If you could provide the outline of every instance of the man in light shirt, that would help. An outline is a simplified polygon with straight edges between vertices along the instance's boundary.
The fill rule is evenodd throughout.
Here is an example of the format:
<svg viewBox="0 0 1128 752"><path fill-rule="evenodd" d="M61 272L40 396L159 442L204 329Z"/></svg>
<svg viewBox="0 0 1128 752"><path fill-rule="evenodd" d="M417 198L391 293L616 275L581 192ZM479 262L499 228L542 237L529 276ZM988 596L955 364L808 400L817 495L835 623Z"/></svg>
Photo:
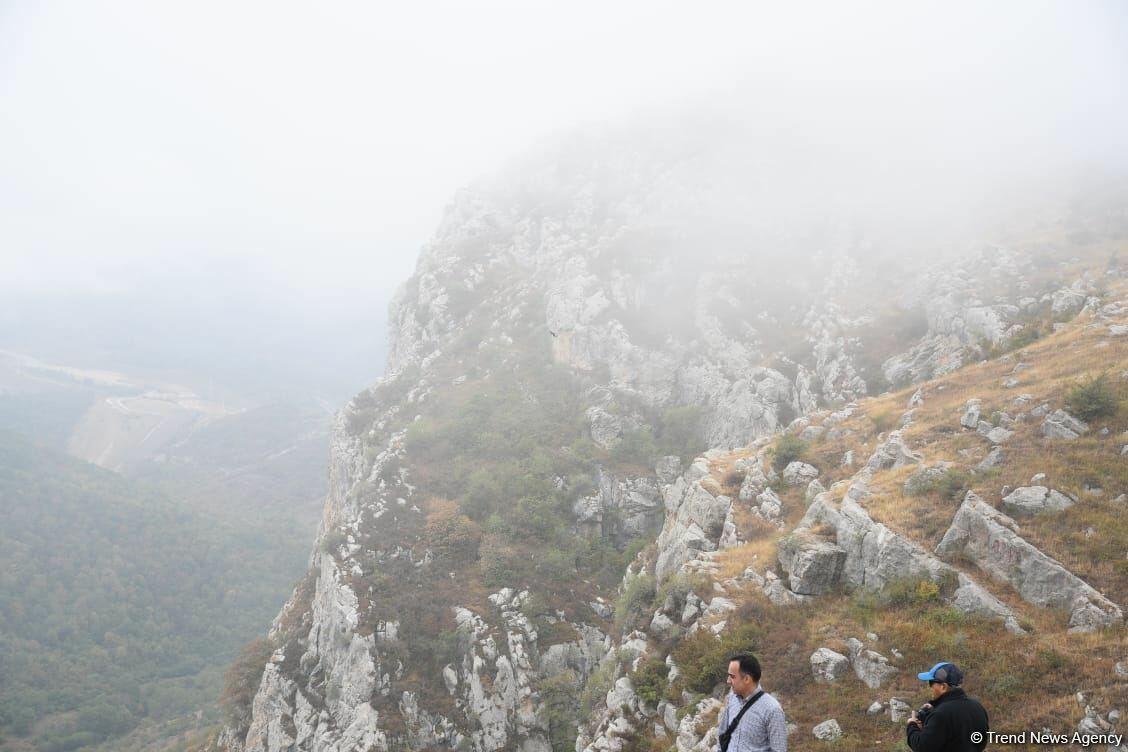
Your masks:
<svg viewBox="0 0 1128 752"><path fill-rule="evenodd" d="M727 682L731 690L719 718L717 752L787 752L787 733L785 716L780 705L776 699L762 690L759 685L762 673L758 659L751 654L743 653L730 657Z"/></svg>

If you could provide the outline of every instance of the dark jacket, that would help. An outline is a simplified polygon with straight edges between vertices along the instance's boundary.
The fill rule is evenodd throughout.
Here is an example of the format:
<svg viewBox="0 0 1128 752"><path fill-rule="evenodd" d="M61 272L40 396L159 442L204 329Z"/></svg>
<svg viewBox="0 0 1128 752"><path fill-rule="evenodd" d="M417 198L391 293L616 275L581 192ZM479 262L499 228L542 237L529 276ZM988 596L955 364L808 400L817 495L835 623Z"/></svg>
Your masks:
<svg viewBox="0 0 1128 752"><path fill-rule="evenodd" d="M907 727L907 744L913 752L982 752L986 745L986 733L989 729L987 712L978 701L970 697L960 688L951 688L933 702L932 710L922 715L923 729L911 723ZM971 742L971 735L974 731L981 733L980 742Z"/></svg>

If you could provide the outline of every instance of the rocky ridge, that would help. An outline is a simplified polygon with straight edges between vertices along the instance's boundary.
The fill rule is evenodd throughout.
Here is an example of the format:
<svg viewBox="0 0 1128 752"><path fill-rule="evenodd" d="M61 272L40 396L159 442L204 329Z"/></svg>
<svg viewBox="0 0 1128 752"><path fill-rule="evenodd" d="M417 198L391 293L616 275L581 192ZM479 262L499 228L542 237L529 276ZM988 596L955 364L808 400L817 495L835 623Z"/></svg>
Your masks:
<svg viewBox="0 0 1128 752"><path fill-rule="evenodd" d="M1081 332L1106 362L1123 362L1126 308L1120 276L1083 273L1067 285L1041 278L1027 254L991 246L956 267L939 265L905 288L893 319L923 309L927 327L878 350L867 350L865 334L889 319L888 311L860 304L868 284L847 244L828 254L824 275L806 274L788 301L759 303L746 289L762 261L739 252L691 262L644 250L667 242L653 207L680 199L675 179L622 194L582 182L532 197L469 189L458 197L392 308L392 348L388 374L340 413L331 448L329 493L308 576L279 615L270 634L277 647L263 672L244 724L231 723L214 745L230 751L462 749L540 752L566 747L569 724L577 750L620 750L655 739L684 752L713 744L711 722L719 706L704 666L678 666L678 652L727 642L750 617L776 624L790 640L773 646L815 686L810 655L824 648L838 656L814 674L842 682L844 659L880 717L896 718L905 700L871 693L908 692L912 646L867 633L853 609L898 592L890 612L913 603L1009 647L1057 633L1042 612L1069 611L1067 630L1123 636L1122 597L1046 553L1021 536L1041 573L1031 585L1008 564L980 554L978 516L1016 535L970 488L960 510L930 510L924 517L944 516L947 544L927 538L889 509L890 489L930 462L941 470L920 482L926 496L951 476L948 466L976 468L975 486L992 483L990 456L997 473L1022 462L1005 457L1037 426L1039 440L1113 443L1121 426L1080 429L1035 373L1010 366L992 378L1043 393L990 413L998 398L985 392L965 433L962 402L944 433L974 443L938 457L928 414L949 379L974 370L973 361L1006 348L1056 316L1060 342ZM573 536L616 548L652 541L630 565L616 595L572 567L568 593L518 584L525 574L510 568L512 584L500 584L486 570L517 499L491 494L488 473L459 488L443 483L442 471L457 471L457 448L432 463L428 441L440 441L450 405L475 405L460 394L512 382L504 402L546 411L550 394L567 392L582 434L541 464L548 495L565 501ZM708 451L694 458L652 451L687 405ZM793 718L811 739L857 738L858 720ZM882 383L922 385L894 411L865 396ZM780 431L805 443L811 454L776 468ZM826 643L810 650L782 628L797 623ZM809 699L808 682L797 679L780 690L783 700ZM1119 702L1121 689L1100 685L1095 703ZM632 614L632 595L653 591L646 613ZM1043 594L1062 581L1073 589L1065 602ZM819 622L825 609L856 631ZM1078 511L1053 507L1037 519ZM1050 476L1067 493L1076 483ZM582 695L591 714L575 716Z"/></svg>

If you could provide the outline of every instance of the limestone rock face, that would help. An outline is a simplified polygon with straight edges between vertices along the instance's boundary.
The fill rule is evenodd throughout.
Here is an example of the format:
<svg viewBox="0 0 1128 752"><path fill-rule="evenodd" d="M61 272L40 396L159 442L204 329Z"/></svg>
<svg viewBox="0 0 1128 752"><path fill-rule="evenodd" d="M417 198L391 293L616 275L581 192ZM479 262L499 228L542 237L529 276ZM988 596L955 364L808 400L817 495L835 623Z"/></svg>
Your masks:
<svg viewBox="0 0 1128 752"><path fill-rule="evenodd" d="M1006 512L1012 515L1035 515L1062 511L1074 505L1072 499L1057 491L1043 486L1018 487L1003 499L1003 507Z"/></svg>
<svg viewBox="0 0 1128 752"><path fill-rule="evenodd" d="M817 595L831 592L839 581L846 559L846 551L836 544L829 541L819 539L807 532L796 532L782 539L779 544L779 559L781 568L789 574L790 588L795 593L805 595Z"/></svg>
<svg viewBox="0 0 1128 752"><path fill-rule="evenodd" d="M658 553L656 568L656 577L661 580L701 553L716 550L732 501L727 497L714 495L699 483L708 473L708 469L700 459L689 471L667 487L663 493L667 519L657 541Z"/></svg>
<svg viewBox="0 0 1128 752"><path fill-rule="evenodd" d="M712 752L718 743L716 725L704 723L704 719L713 716L723 706L720 700L713 698L706 698L695 706L692 713L686 715L679 724L676 745L677 752ZM700 727L706 727L707 731L703 736L696 730Z"/></svg>
<svg viewBox="0 0 1128 752"><path fill-rule="evenodd" d="M1010 631L1022 632L1014 613L1000 601L975 583L917 545L872 519L859 502L870 494L867 487L870 471L864 468L852 481L842 501L837 504L826 494L819 495L811 505L799 525L800 530L809 530L821 525L829 525L835 529L837 544L847 553L840 579L847 588L880 591L892 582L909 578L926 579L937 582L955 579L959 587L948 597L952 605L966 612L980 614L1003 621Z"/></svg>
<svg viewBox="0 0 1128 752"><path fill-rule="evenodd" d="M667 484L674 482L677 478L681 471L681 458L677 456L666 456L661 458L656 462L655 473L657 478L660 483Z"/></svg>
<svg viewBox="0 0 1128 752"><path fill-rule="evenodd" d="M591 495L578 499L572 508L579 528L591 537L606 536L619 540L626 540L653 532L661 523L663 505L657 482L650 477L622 478L600 470L596 491Z"/></svg>
<svg viewBox="0 0 1128 752"><path fill-rule="evenodd" d="M849 242L833 241L792 287L759 293L786 280L769 272L774 262L794 266L785 226L752 227L730 184L708 189L697 147L658 170L639 155L616 149L612 165L590 169L543 163L510 184L476 186L458 194L390 309L389 374L337 416L330 454L330 486L307 580L279 615L272 632L281 646L265 667L246 729L224 731L228 752L389 752L394 749L549 752L548 722L540 688L544 679L573 676L577 691L597 669L611 674L603 712L580 729L577 750L620 752L633 731L663 736L681 752L712 752L718 700L705 698L681 718L669 701L650 708L629 677L662 638L699 629L719 635L749 586L777 605L811 604L839 587L878 591L903 578L924 578L943 586L942 600L965 612L987 615L1020 632L1014 614L975 580L871 518L864 507L872 474L922 462L898 430L883 437L840 503L823 489L812 466L793 462L782 481L806 490L809 506L798 531L786 536L784 500L769 486L781 479L764 463L765 441L786 425L809 441L844 442L857 428L844 426L867 391L861 335L889 300L871 305ZM431 490L413 488L407 425L426 414L426 400L447 386L506 373L523 387L529 356L544 351L575 378L581 429L606 452L649 422L690 426L712 451L686 469L675 455L625 476L586 465L597 488L571 498L578 532L622 543L660 531L654 549L630 564L624 585L652 565L659 586L680 574L710 576L718 593L706 602L693 592L673 599L648 619L648 631L612 638L561 609L540 616L572 638L546 647L525 612L529 595L503 587L486 600L452 602L444 609L455 644L425 691L404 690L418 666L403 666L401 636L413 625L379 621L374 575L388 570L416 572L438 561L415 532L425 526ZM988 248L969 266L937 265L897 291L896 305L919 321L880 373L895 386L950 372L1017 334L1019 309L982 288L1026 290L1023 260L1005 249ZM1119 609L991 527L964 504L941 548L965 553L1036 602L1053 603L1062 591L1076 629L1120 622ZM748 513L784 534L777 562L752 561L741 574L719 582L721 548L739 545ZM740 205L740 249L715 251L689 228L713 229L714 207ZM751 443L737 502L722 493L709 461ZM859 644L848 665L867 685L882 686L897 670L884 656ZM1042 424L1049 438L1076 438L1088 427L1059 410ZM601 624L614 616L607 592L585 595L584 617ZM811 660L816 677L841 676L843 655L820 651ZM916 391L900 426L928 413L922 401L940 396L938 384ZM1085 291L1077 286L1055 295L1057 309L1073 312ZM983 422L979 402L967 405L960 424L977 431ZM668 207L697 206L689 220L672 231ZM841 449L845 467L864 457L860 439ZM996 443L1009 439L1010 425L985 426L984 437ZM1022 568L994 558L992 545L1017 552ZM1046 403L1026 414L1041 419L1050 412ZM560 492L577 479L556 477Z"/></svg>
<svg viewBox="0 0 1128 752"><path fill-rule="evenodd" d="M610 449L620 443L624 429L623 420L617 415L608 412L597 406L593 406L586 412L590 425L590 434L593 441L603 449Z"/></svg>
<svg viewBox="0 0 1128 752"><path fill-rule="evenodd" d="M913 708L906 702L899 698L891 698L889 703L890 719L892 723L900 724L905 723L910 716Z"/></svg>
<svg viewBox="0 0 1128 752"><path fill-rule="evenodd" d="M899 302L906 310L923 310L927 320L927 333L907 351L886 360L881 367L890 384L901 386L950 373L981 356L985 345L998 345L1021 330L1021 325L1014 323L1020 311L1018 306L1007 303L984 304L977 281L985 276L1008 279L1020 284L1029 262L1018 254L1004 248L984 248L980 253L954 268L949 265L939 265L926 271L922 278L905 289Z"/></svg>
<svg viewBox="0 0 1128 752"><path fill-rule="evenodd" d="M1070 631L1082 632L1122 623L1123 617L1121 609L1056 561L1027 542L1016 532L1017 526L1013 520L989 506L970 491L937 549L938 554L945 557L961 556L967 558L995 579L1013 586L1024 599L1038 606L1062 609L1070 614Z"/></svg>

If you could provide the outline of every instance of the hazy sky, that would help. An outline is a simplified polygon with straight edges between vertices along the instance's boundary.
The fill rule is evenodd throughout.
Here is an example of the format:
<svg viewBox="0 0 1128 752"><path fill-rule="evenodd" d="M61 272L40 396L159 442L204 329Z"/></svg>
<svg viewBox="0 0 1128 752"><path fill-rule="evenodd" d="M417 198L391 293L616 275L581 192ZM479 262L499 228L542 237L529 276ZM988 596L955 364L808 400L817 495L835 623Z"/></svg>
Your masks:
<svg viewBox="0 0 1128 752"><path fill-rule="evenodd" d="M5 2L0 11L0 288L121 290L176 276L238 286L252 280L319 300L368 290L379 307L410 269L454 190L549 136L582 123L618 120L643 106L712 90L719 96L755 98L751 80L786 88L814 83L826 91L864 84L873 100L918 109L931 100L959 133L1002 119L1020 146L1029 132L1075 145L1078 153L1095 159L1125 145L1128 55L1128 4L1121 2L861 3L753 3L571 2L249 3L239 2ZM836 100L828 122L867 104Z"/></svg>

